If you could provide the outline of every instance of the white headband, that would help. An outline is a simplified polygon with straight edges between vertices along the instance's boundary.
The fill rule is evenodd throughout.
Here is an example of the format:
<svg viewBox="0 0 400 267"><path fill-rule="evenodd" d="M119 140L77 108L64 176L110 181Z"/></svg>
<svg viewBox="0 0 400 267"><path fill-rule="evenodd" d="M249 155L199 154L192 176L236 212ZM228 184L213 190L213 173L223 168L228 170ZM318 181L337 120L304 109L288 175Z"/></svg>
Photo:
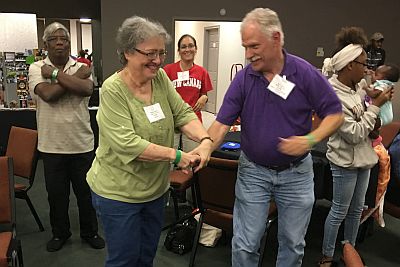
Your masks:
<svg viewBox="0 0 400 267"><path fill-rule="evenodd" d="M359 56L360 56L363 50L362 46L360 45L349 44L341 50L335 54L332 58L326 58L324 61L323 65L322 72L324 75L328 75L328 72L335 72L339 71L345 67L346 65L354 60Z"/></svg>

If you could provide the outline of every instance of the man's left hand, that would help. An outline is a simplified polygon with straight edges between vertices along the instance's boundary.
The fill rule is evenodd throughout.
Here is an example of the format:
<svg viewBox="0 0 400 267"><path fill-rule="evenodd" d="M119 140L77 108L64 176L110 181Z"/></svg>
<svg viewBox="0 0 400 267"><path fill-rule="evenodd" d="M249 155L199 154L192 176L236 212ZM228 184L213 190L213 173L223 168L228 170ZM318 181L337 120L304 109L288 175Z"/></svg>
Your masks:
<svg viewBox="0 0 400 267"><path fill-rule="evenodd" d="M304 136L291 136L293 137L285 138L280 138L281 142L278 145L278 149L281 153L286 154L292 156L299 156L303 155L309 151L310 151L311 147L310 148L309 140Z"/></svg>
<svg viewBox="0 0 400 267"><path fill-rule="evenodd" d="M91 73L91 69L87 66L86 65L82 65L77 71L77 72L73 75L81 79L86 79L90 77Z"/></svg>

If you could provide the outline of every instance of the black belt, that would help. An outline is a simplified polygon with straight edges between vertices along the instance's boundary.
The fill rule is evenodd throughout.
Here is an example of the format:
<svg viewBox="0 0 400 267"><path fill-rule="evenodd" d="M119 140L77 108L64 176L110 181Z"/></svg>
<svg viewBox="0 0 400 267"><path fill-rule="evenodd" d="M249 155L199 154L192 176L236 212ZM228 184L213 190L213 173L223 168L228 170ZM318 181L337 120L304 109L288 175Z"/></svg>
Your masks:
<svg viewBox="0 0 400 267"><path fill-rule="evenodd" d="M298 165L301 161L307 157L309 153L307 153L301 156L302 157L297 158L293 161L287 164L276 166L278 165L264 165L264 167L265 167L272 170L279 172L281 172L285 170L291 168L289 167L294 167Z"/></svg>

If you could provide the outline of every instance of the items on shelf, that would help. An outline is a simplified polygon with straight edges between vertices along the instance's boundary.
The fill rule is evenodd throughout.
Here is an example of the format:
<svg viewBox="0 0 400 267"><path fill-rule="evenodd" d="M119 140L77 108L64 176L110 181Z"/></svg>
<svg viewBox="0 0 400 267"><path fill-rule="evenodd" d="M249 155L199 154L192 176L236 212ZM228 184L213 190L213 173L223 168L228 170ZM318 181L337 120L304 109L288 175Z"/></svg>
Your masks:
<svg viewBox="0 0 400 267"><path fill-rule="evenodd" d="M32 57L32 50L26 50L26 53L12 52L0 52L0 82L4 90L4 99L2 104L5 108L9 103L10 107L12 106L18 108L26 108L30 107L33 103L30 96L29 92L28 83L28 75L29 65L32 60L28 60Z"/></svg>
<svg viewBox="0 0 400 267"><path fill-rule="evenodd" d="M27 76L23 73L19 73L21 74L17 77L17 96L19 100L19 107L22 108L27 108L28 106L28 100L29 92L27 80Z"/></svg>

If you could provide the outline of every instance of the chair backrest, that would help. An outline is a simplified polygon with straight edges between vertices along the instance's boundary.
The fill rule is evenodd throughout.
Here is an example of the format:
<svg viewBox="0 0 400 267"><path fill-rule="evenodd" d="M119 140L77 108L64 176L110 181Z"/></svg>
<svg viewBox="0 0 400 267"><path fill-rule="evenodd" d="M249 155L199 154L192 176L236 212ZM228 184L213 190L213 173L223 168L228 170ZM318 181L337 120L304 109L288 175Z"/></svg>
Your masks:
<svg viewBox="0 0 400 267"><path fill-rule="evenodd" d="M12 126L10 131L6 153L6 156L13 158L14 168L14 174L21 177L26 178L30 180L30 184L32 184L35 175L38 157L37 145L38 139L38 134L36 130Z"/></svg>
<svg viewBox="0 0 400 267"><path fill-rule="evenodd" d="M231 220L233 212L233 208L235 199L235 187L238 165L238 161L211 157L208 165L197 173L198 184L201 197L201 206L207 210L205 220L206 223L222 228L231 228ZM213 216L207 220L207 214L211 214L215 215L220 212L220 218ZM226 221L224 221L218 222L219 219ZM223 226L230 225L227 227Z"/></svg>
<svg viewBox="0 0 400 267"><path fill-rule="evenodd" d="M14 192L13 165L12 158L3 155L0 159L0 224L4 224L11 225L15 222L15 199Z"/></svg>

